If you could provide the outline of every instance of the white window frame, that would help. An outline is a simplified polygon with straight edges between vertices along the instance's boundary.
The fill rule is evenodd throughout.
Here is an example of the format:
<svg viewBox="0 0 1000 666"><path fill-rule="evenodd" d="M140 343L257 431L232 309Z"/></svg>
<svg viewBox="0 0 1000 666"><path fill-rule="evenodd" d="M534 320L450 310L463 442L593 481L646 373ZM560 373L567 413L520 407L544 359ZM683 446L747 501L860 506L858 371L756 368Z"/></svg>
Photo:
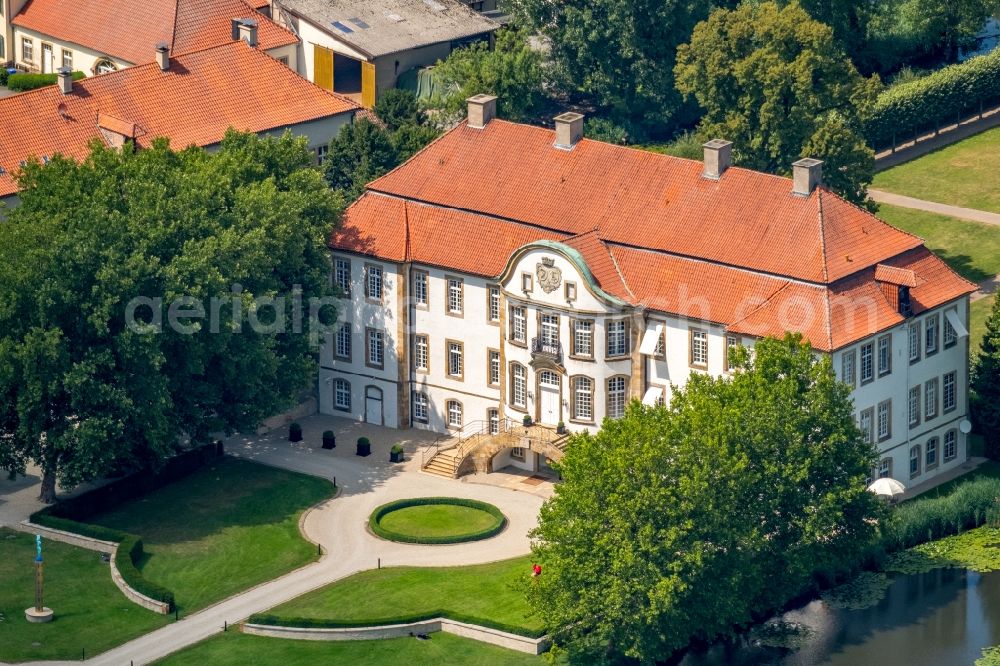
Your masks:
<svg viewBox="0 0 1000 666"><path fill-rule="evenodd" d="M380 329L366 328L366 365L373 368L384 369L384 339L385 341L384 332Z"/></svg>
<svg viewBox="0 0 1000 666"><path fill-rule="evenodd" d="M571 386L573 393L573 420L591 423L594 421L593 401L594 393L594 380L586 376L577 376L572 379ZM585 385L581 387L581 383Z"/></svg>
<svg viewBox="0 0 1000 666"><path fill-rule="evenodd" d="M841 380L845 383L852 387L856 386L856 362L857 358L855 349L851 349L842 353L841 358Z"/></svg>
<svg viewBox="0 0 1000 666"><path fill-rule="evenodd" d="M521 363L511 363L511 390L510 401L512 406L519 408L526 408L527 404L527 370Z"/></svg>
<svg viewBox="0 0 1000 666"><path fill-rule="evenodd" d="M510 338L513 343L526 344L527 340L527 312L525 306L511 305L511 314Z"/></svg>
<svg viewBox="0 0 1000 666"><path fill-rule="evenodd" d="M594 321L586 319L572 319L573 333L573 350L572 356L580 358L593 359L594 353Z"/></svg>
<svg viewBox="0 0 1000 666"><path fill-rule="evenodd" d="M861 346L860 351L860 381L862 385L869 383L874 380L875 372L874 343L869 342Z"/></svg>
<svg viewBox="0 0 1000 666"><path fill-rule="evenodd" d="M490 286L488 289L488 312L487 314L489 323L499 323L501 316L501 309L502 301L500 288L496 286Z"/></svg>
<svg viewBox="0 0 1000 666"><path fill-rule="evenodd" d="M414 367L417 372L425 373L429 373L429 366L430 346L429 337L425 334L417 334L414 338Z"/></svg>
<svg viewBox="0 0 1000 666"><path fill-rule="evenodd" d="M334 408L340 411L350 411L352 399L351 394L351 385L347 380L340 378L335 378L333 384L333 404Z"/></svg>
<svg viewBox="0 0 1000 666"><path fill-rule="evenodd" d="M429 402L427 394L421 391L415 391L413 394L414 407L413 405L413 417L416 422L427 423L429 420Z"/></svg>
<svg viewBox="0 0 1000 666"><path fill-rule="evenodd" d="M609 378L606 383L607 394L606 407L607 412L606 416L613 419L620 418L624 415L627 404L627 393L628 385L627 378L619 375Z"/></svg>
<svg viewBox="0 0 1000 666"><path fill-rule="evenodd" d="M447 300L447 314L454 316L464 316L464 279L450 276L446 278Z"/></svg>
<svg viewBox="0 0 1000 666"><path fill-rule="evenodd" d="M384 294L384 273L382 267L372 264L366 264L365 269L365 295L367 300L382 303Z"/></svg>
<svg viewBox="0 0 1000 666"><path fill-rule="evenodd" d="M335 335L335 345L334 354L337 359L350 362L352 358L352 345L353 329L351 323L345 322L338 329Z"/></svg>
<svg viewBox="0 0 1000 666"><path fill-rule="evenodd" d="M628 322L624 319L607 320L605 327L606 337L606 358L621 358L629 355L628 334Z"/></svg>
<svg viewBox="0 0 1000 666"><path fill-rule="evenodd" d="M335 260L335 269L334 274L335 280L335 284L341 289L343 298L351 298L351 260L345 258L337 257Z"/></svg>
<svg viewBox="0 0 1000 666"><path fill-rule="evenodd" d="M413 271L413 294L415 307L425 310L429 308L429 276L427 271L419 270Z"/></svg>
<svg viewBox="0 0 1000 666"><path fill-rule="evenodd" d="M935 314L928 316L925 320L925 324L924 328L925 334L925 355L929 356L938 352L938 316Z"/></svg>

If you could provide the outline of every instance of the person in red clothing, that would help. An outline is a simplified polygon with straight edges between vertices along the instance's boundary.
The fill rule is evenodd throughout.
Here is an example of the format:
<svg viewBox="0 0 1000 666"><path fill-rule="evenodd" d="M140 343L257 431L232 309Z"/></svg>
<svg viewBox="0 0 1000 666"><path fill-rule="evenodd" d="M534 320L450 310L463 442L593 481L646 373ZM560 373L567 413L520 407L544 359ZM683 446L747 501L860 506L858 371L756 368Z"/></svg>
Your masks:
<svg viewBox="0 0 1000 666"><path fill-rule="evenodd" d="M534 577L538 577L540 576L542 572L542 567L538 564L536 563L532 565L532 576Z"/></svg>

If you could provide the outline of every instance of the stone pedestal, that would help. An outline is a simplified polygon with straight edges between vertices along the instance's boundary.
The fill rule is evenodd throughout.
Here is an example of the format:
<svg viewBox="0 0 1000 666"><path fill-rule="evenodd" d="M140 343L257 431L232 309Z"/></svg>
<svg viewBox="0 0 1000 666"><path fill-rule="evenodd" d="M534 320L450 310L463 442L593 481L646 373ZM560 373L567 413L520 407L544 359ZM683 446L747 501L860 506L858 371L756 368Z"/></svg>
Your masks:
<svg viewBox="0 0 1000 666"><path fill-rule="evenodd" d="M25 615L28 622L33 623L43 623L50 622L53 618L53 610L49 608L45 607L39 612L35 607L31 607L25 610Z"/></svg>

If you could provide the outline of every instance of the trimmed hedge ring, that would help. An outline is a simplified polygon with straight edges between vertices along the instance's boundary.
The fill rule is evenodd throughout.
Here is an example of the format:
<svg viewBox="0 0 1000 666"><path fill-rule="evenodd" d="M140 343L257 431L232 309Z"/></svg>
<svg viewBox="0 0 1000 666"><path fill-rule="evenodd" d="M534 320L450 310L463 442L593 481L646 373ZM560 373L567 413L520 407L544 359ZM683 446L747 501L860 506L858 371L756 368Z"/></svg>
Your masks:
<svg viewBox="0 0 1000 666"><path fill-rule="evenodd" d="M506 517L496 506L476 500L446 497L425 497L399 500L379 506L369 517L369 527L376 536L391 541L403 543L438 545L463 543L488 539L498 534L506 527L507 521ZM435 537L424 537L396 532L382 527L381 521L384 516L395 511L411 507L432 505L448 505L472 508L485 512L494 518L494 524L487 528L466 534Z"/></svg>

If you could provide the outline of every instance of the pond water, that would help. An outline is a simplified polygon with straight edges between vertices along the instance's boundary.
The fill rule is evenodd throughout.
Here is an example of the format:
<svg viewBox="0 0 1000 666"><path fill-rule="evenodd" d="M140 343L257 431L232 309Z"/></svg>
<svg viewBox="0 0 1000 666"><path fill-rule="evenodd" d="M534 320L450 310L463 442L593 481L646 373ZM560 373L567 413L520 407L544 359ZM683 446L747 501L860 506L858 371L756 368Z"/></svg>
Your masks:
<svg viewBox="0 0 1000 666"><path fill-rule="evenodd" d="M680 662L681 666L745 666L771 664L794 666L832 665L837 666L951 666L972 665L985 647L1000 644L1000 572L982 574L962 569L939 568L924 574L895 576L884 597L878 604L863 610L836 609L819 599L780 615L780 620L807 625L813 631L799 649L755 647L744 642L727 645L719 644L689 654Z"/></svg>

